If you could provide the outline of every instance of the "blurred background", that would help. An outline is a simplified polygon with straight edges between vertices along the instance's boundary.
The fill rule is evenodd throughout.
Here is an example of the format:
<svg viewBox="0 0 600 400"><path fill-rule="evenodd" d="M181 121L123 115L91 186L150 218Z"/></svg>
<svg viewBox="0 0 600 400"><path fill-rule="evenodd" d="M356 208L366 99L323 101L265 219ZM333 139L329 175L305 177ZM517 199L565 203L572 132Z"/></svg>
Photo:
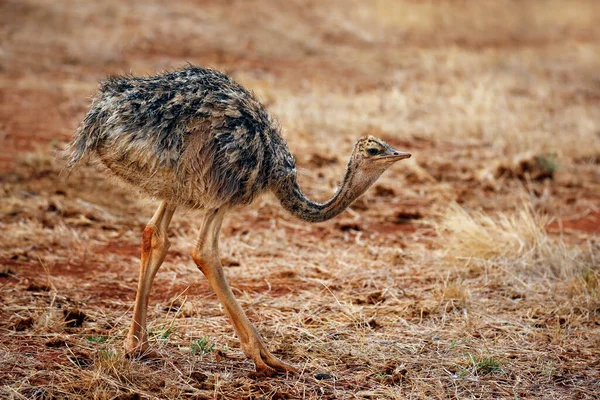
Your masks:
<svg viewBox="0 0 600 400"><path fill-rule="evenodd" d="M380 130L397 137L437 137L452 141L485 140L513 151L528 149L559 151L575 156L598 155L598 92L600 4L595 0L445 1L376 0L367 2L347 0L333 1L154 1L10 0L0 3L1 129L4 149L0 161L5 165L16 151L31 150L35 145L68 139L82 117L98 81L110 74L144 75L175 68L188 62L225 70L257 93L280 120L288 137L350 136L351 141L368 129ZM576 136L567 140L565 129Z"/></svg>

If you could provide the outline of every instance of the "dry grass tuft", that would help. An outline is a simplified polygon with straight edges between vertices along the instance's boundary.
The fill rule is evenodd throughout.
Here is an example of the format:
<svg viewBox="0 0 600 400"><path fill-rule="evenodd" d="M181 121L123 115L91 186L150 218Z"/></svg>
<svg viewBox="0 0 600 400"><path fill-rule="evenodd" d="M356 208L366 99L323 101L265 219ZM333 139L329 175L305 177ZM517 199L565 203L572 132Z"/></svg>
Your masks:
<svg viewBox="0 0 600 400"><path fill-rule="evenodd" d="M590 252L584 251L575 246L569 246L560 238L551 237L545 230L551 220L548 216L536 213L530 205L523 205L521 209L513 214L502 213L488 214L478 211L468 212L457 204L452 204L440 220L435 223L438 234L446 239L445 251L448 257L471 258L479 262L503 265L515 272L562 278L570 278L581 274L585 268L591 266L592 260Z"/></svg>
<svg viewBox="0 0 600 400"><path fill-rule="evenodd" d="M441 286L437 290L437 294L440 303L440 307L444 309L444 311L449 311L457 309L460 310L467 307L470 294L468 286L462 281L458 279L444 281Z"/></svg>

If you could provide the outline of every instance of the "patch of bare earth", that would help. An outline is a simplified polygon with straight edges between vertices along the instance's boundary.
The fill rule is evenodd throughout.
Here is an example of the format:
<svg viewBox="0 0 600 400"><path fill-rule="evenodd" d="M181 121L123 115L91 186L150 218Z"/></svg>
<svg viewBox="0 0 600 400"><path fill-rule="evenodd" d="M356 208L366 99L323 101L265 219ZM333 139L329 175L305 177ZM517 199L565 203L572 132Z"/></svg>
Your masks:
<svg viewBox="0 0 600 400"><path fill-rule="evenodd" d="M600 162L599 4L594 0L501 2L493 1L237 1L10 1L0 2L0 276L0 397L9 399L302 398L600 398ZM156 205L109 181L91 164L66 175L58 154L83 116L99 79L113 73L147 74L190 62L226 70L256 92L279 120L299 167L301 185L310 197L324 200L336 190L355 139L370 132L414 156L395 166L349 210L334 220L312 226L293 219L269 195L227 218L222 231L222 259L236 296L275 354L300 368L298 375L251 379L252 363L245 358L223 310L189 255L201 217L197 212L178 210L170 230L171 249L155 281L149 312L150 342L163 358L153 362L125 359L122 346L129 324L137 282L141 233Z"/></svg>

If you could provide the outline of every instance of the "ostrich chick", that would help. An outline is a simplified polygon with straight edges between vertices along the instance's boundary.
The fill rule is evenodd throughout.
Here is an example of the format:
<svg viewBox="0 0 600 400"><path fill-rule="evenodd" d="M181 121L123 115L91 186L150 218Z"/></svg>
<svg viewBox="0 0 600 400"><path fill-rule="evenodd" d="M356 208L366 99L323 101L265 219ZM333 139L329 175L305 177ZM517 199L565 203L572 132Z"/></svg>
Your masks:
<svg viewBox="0 0 600 400"><path fill-rule="evenodd" d="M302 192L297 181L295 161L281 135L278 126L253 94L224 74L214 70L190 66L183 69L151 77L141 78L128 76L112 77L102 82L89 110L70 144L69 168L89 155L100 161L110 173L136 188L146 195L162 201L143 232L140 274L131 326L125 344L126 353L131 356L148 355L146 316L149 294L154 277L163 262L169 245L167 229L177 207L187 207L203 211L204 217L191 257L207 279L231 321L245 354L254 361L257 373L270 375L277 371L296 372L295 368L281 361L272 355L236 300L225 277L218 252L218 236L224 215L229 211L249 204L263 192L271 190L288 212L304 221L315 222L327 220L339 214L372 185L386 169L399 160L410 157L409 153L399 152L380 139L370 136L362 138L357 142L350 157L342 184L331 199L323 203L310 200Z"/></svg>

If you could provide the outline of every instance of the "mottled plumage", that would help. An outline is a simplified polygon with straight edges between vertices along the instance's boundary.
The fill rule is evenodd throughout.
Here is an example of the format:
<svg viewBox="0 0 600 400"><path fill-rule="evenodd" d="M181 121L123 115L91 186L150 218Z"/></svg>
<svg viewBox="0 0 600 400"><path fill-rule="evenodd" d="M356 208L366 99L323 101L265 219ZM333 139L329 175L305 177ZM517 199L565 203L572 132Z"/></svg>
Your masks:
<svg viewBox="0 0 600 400"><path fill-rule="evenodd" d="M284 177L295 172L294 160L280 134L277 126L254 95L222 73L209 69L190 67L181 70L146 78L126 76L110 78L103 82L72 144L71 166L87 154L94 154L119 177L139 187L149 195L196 208L213 208L226 204L230 206L249 204L256 196Z"/></svg>
<svg viewBox="0 0 600 400"><path fill-rule="evenodd" d="M204 214L197 241L192 252L192 258L208 280L231 320L246 355L254 360L258 373L271 374L277 371L297 371L271 354L237 302L224 276L218 252L218 237L224 214L234 207L249 204L255 197L270 189L286 210L305 221L316 222L326 220L339 214L374 183L383 172L396 161L409 157L409 153L399 153L383 141L371 136L360 139L354 147L344 178L336 194L324 203L308 200L298 185L294 160L281 136L279 129L253 94L220 72L190 66L181 70L146 78L127 76L109 78L102 83L88 113L70 145L71 155L69 161L71 168L87 155L97 158L112 173L148 195L163 201L143 232L139 282L132 322L125 345L128 355L147 355L146 313L149 293L154 276L162 264L169 246L167 228L177 207L184 206L203 210Z"/></svg>

